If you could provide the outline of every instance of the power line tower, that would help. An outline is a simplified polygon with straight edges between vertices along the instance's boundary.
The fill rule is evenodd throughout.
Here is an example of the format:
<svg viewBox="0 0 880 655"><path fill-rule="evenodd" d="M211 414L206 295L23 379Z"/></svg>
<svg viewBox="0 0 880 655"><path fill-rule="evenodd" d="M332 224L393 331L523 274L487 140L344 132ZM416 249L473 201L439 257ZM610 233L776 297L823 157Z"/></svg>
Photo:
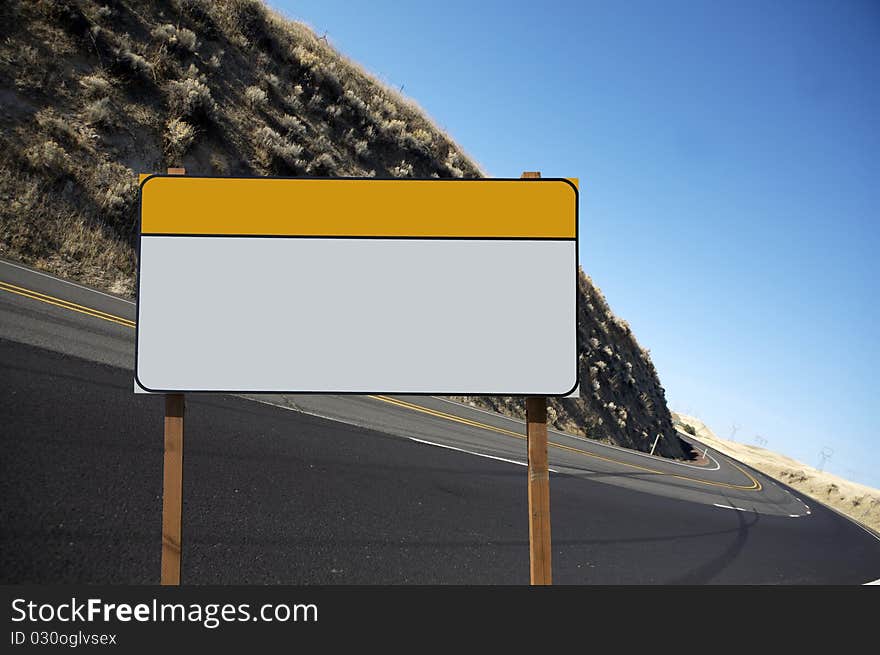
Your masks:
<svg viewBox="0 0 880 655"><path fill-rule="evenodd" d="M826 446L822 448L819 454L820 456L820 461L818 467L818 471L823 471L825 463L832 458L834 452L831 447Z"/></svg>
<svg viewBox="0 0 880 655"><path fill-rule="evenodd" d="M848 468L846 469L847 475L847 479L855 482L857 478L861 477L862 472L856 469Z"/></svg>
<svg viewBox="0 0 880 655"><path fill-rule="evenodd" d="M739 430L739 426L738 425L734 423L731 430L730 439L731 441L735 441L735 436L738 430Z"/></svg>

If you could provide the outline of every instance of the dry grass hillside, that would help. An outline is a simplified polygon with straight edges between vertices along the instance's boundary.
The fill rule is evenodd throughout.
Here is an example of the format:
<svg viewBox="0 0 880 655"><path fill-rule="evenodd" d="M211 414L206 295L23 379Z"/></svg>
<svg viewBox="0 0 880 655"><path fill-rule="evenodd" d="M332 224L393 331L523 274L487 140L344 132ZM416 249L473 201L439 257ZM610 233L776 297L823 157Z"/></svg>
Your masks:
<svg viewBox="0 0 880 655"><path fill-rule="evenodd" d="M61 275L129 295L134 290L137 174L180 165L197 174L231 175L429 177L479 177L482 171L412 102L383 85L302 24L283 19L256 0L4 0L0 10L0 253ZM647 353L638 346L625 323L616 319L588 277L581 276L582 398L551 402L551 416L557 425L645 451L658 431L665 435L659 450L667 456L686 456L672 426L663 391ZM521 413L521 399L489 399L480 401L512 413Z"/></svg>
<svg viewBox="0 0 880 655"><path fill-rule="evenodd" d="M880 490L855 483L830 473L825 472L788 457L760 447L719 438L700 419L682 414L673 414L675 423L683 429L688 425L692 428L696 437L707 445L740 461L784 483L811 498L831 507L880 533Z"/></svg>
<svg viewBox="0 0 880 655"><path fill-rule="evenodd" d="M132 292L137 174L179 165L201 174L423 177L478 176L480 170L412 104L376 81L301 24L282 19L254 0L90 1L4 1L0 7L0 147L4 153L0 169L0 248L7 254L122 292Z"/></svg>

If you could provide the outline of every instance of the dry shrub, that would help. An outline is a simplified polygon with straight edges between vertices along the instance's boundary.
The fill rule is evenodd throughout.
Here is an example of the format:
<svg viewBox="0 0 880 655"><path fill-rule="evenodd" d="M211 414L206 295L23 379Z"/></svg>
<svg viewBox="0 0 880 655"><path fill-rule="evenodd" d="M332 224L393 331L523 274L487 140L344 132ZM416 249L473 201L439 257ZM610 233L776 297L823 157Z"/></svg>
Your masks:
<svg viewBox="0 0 880 655"><path fill-rule="evenodd" d="M196 136L196 131L194 127L183 120L176 118L172 118L166 124L166 128L164 134L164 147L166 155L170 162L177 163L193 144Z"/></svg>
<svg viewBox="0 0 880 655"><path fill-rule="evenodd" d="M212 15L212 5L217 4L214 0L174 0L174 3L182 14L190 18L196 25L199 29L199 33L205 38L214 39L221 35L216 22Z"/></svg>
<svg viewBox="0 0 880 655"><path fill-rule="evenodd" d="M99 20L106 20L110 18L114 13L112 8L107 6L102 6L97 7L94 13L95 18Z"/></svg>
<svg viewBox="0 0 880 655"><path fill-rule="evenodd" d="M289 134L301 139L306 136L307 130L305 125L301 120L294 116L287 114L283 114L279 120L280 125L287 130Z"/></svg>
<svg viewBox="0 0 880 655"><path fill-rule="evenodd" d="M138 193L138 186L137 175L130 169L120 164L113 162L101 162L95 171L89 186L92 190L96 203L102 211L102 218L108 223L124 233L129 233L133 231L135 224L135 215Z"/></svg>
<svg viewBox="0 0 880 655"><path fill-rule="evenodd" d="M212 173L219 175L227 175L229 172L229 165L226 159L220 154L215 152L210 154L209 159L210 169Z"/></svg>
<svg viewBox="0 0 880 655"><path fill-rule="evenodd" d="M403 160L393 167L390 170L391 175L398 178L413 177L413 165Z"/></svg>
<svg viewBox="0 0 880 655"><path fill-rule="evenodd" d="M15 86L21 89L33 89L40 88L43 84L45 80L44 67L41 61L39 51L34 47L30 45L25 45L16 49L11 57L14 68L15 76L14 80ZM6 42L10 43L11 39Z"/></svg>
<svg viewBox="0 0 880 655"><path fill-rule="evenodd" d="M164 24L155 28L152 32L152 36L167 46L172 50L182 52L195 53L199 45L196 34L192 31L186 28L179 28L171 24Z"/></svg>
<svg viewBox="0 0 880 655"><path fill-rule="evenodd" d="M307 103L307 107L312 111L318 113L322 112L324 105L325 100L323 96L319 93L314 93Z"/></svg>
<svg viewBox="0 0 880 655"><path fill-rule="evenodd" d="M186 77L181 80L172 80L166 84L169 108L175 117L187 119L195 123L208 123L212 121L215 115L216 105L204 75L199 74L195 67L191 66Z"/></svg>
<svg viewBox="0 0 880 655"><path fill-rule="evenodd" d="M90 75L85 76L79 80L79 84L85 97L89 99L97 99L106 97L112 92L112 85L101 73L95 73Z"/></svg>
<svg viewBox="0 0 880 655"><path fill-rule="evenodd" d="M451 177L458 178L464 177L464 171L461 165L461 159L459 154L453 150L450 150L443 164L446 171Z"/></svg>
<svg viewBox="0 0 880 655"><path fill-rule="evenodd" d="M277 75L269 73L264 77L265 81L268 87L275 90L276 92L280 91L282 83L280 79Z"/></svg>
<svg viewBox="0 0 880 655"><path fill-rule="evenodd" d="M269 13L264 3L259 0L225 0L221 2L212 2L208 4L208 10L214 23L227 39L243 50L250 50L254 49L278 56L283 53L276 40L277 32L269 20Z"/></svg>
<svg viewBox="0 0 880 655"><path fill-rule="evenodd" d="M429 151L433 143L433 136L429 131L423 128L417 128L408 136L414 143L416 148L422 148Z"/></svg>
<svg viewBox="0 0 880 655"><path fill-rule="evenodd" d="M302 171L306 165L300 157L303 151L303 147L290 141L268 126L264 126L257 131L257 141L262 150L263 158L275 172L283 173Z"/></svg>
<svg viewBox="0 0 880 655"><path fill-rule="evenodd" d="M338 164L333 156L329 152L324 152L315 157L308 165L307 170L309 174L317 176L329 176L333 175L337 172Z"/></svg>
<svg viewBox="0 0 880 655"><path fill-rule="evenodd" d="M353 114L362 118L367 117L368 108L366 104L355 92L350 89L346 89L341 99L341 101L348 105Z"/></svg>
<svg viewBox="0 0 880 655"><path fill-rule="evenodd" d="M35 121L43 130L56 140L72 145L77 145L80 141L80 134L69 118L60 116L51 108L44 108L35 115Z"/></svg>
<svg viewBox="0 0 880 655"><path fill-rule="evenodd" d="M114 50L115 57L113 62L114 68L116 71L126 77L134 79L151 80L153 77L153 65L144 57L132 49L131 40L128 35L124 35L120 40L119 44Z"/></svg>
<svg viewBox="0 0 880 655"><path fill-rule="evenodd" d="M112 125L112 118L113 112L110 99L108 97L104 97L88 104L83 111L83 118L86 124L91 125L98 125L107 126Z"/></svg>
<svg viewBox="0 0 880 655"><path fill-rule="evenodd" d="M69 159L65 150L55 140L46 140L29 147L25 152L25 158L28 163L34 170L47 172L51 175L57 176L65 174L68 170L69 166Z"/></svg>
<svg viewBox="0 0 880 655"><path fill-rule="evenodd" d="M257 109L265 108L268 104L268 94L262 89L256 86L250 86L246 88L244 95L246 101L249 107Z"/></svg>

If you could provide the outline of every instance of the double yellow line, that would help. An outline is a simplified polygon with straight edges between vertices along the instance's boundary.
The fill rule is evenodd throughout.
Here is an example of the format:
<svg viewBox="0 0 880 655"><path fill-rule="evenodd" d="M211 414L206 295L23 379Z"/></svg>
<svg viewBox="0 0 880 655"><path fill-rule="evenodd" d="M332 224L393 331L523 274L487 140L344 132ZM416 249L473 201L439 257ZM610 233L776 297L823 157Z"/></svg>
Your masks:
<svg viewBox="0 0 880 655"><path fill-rule="evenodd" d="M369 397L387 403L395 405L451 421L471 426L496 432L520 439L526 439L525 435L519 433L474 421L443 412L407 402L381 395L370 395Z"/></svg>
<svg viewBox="0 0 880 655"><path fill-rule="evenodd" d="M4 282L0 281L0 289L15 294L29 298L65 309L111 322L131 328L135 328L135 322L115 315L81 305L45 294Z"/></svg>
<svg viewBox="0 0 880 655"><path fill-rule="evenodd" d="M552 441L548 441L548 446L616 464L622 465L649 473L671 477L707 485L749 491L760 491L762 487L761 483L749 473L731 461L728 462L742 473L752 483L748 485L740 485L692 477L664 471L620 460ZM520 433L489 425L411 403L380 395L374 395L368 397L447 420L483 429L489 430L524 440L526 436Z"/></svg>
<svg viewBox="0 0 880 655"><path fill-rule="evenodd" d="M746 491L759 491L763 488L759 481L741 467L728 459L729 463L743 474L752 484L747 486L702 479L663 471L608 457L570 446L550 441L548 446L643 471L647 473L666 476L706 485ZM65 309L134 329L136 325L134 321L52 296L0 281L0 289L15 294ZM370 398L446 420L502 434L522 440L527 438L520 433L464 418L383 395L371 395Z"/></svg>

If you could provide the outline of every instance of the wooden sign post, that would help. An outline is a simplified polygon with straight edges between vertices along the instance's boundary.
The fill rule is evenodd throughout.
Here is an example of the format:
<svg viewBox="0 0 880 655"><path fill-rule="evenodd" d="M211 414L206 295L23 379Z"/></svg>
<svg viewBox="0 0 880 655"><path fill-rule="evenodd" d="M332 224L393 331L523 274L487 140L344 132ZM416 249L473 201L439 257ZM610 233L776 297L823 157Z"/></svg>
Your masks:
<svg viewBox="0 0 880 655"><path fill-rule="evenodd" d="M185 403L183 394L165 394L163 486L161 577L161 585L180 585L182 537L182 489L184 418ZM185 175L185 168L168 168L168 175Z"/></svg>
<svg viewBox="0 0 880 655"><path fill-rule="evenodd" d="M548 452L547 413L546 397L526 397L528 466L528 489L530 568L530 584L535 585L552 585L550 508ZM524 172L521 177L536 179L541 177L540 172Z"/></svg>
<svg viewBox="0 0 880 655"><path fill-rule="evenodd" d="M548 454L547 444L546 397L527 397L526 401L527 417L529 532L530 544L530 580L533 585L552 585L551 564L551 541Z"/></svg>

